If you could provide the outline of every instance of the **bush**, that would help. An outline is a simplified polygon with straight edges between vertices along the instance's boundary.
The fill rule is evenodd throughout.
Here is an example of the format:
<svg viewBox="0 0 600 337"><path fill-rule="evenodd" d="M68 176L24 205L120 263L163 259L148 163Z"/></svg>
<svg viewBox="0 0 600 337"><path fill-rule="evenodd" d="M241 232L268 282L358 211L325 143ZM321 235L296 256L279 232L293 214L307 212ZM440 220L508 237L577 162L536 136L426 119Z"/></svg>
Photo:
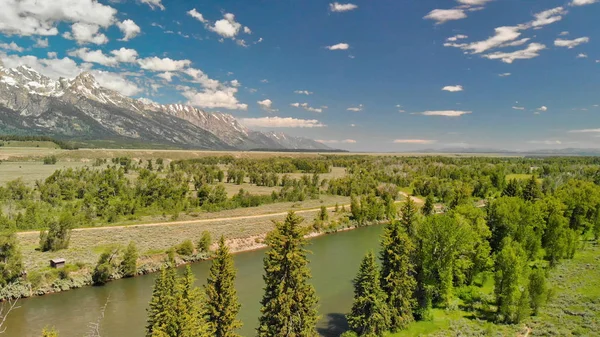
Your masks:
<svg viewBox="0 0 600 337"><path fill-rule="evenodd" d="M185 241L176 247L176 251L179 255L190 256L192 255L194 250L194 246L191 240L185 240Z"/></svg>
<svg viewBox="0 0 600 337"><path fill-rule="evenodd" d="M123 259L121 263L121 271L124 277L131 277L137 275L137 264L138 254L137 249L134 242L130 242L124 254Z"/></svg>
<svg viewBox="0 0 600 337"><path fill-rule="evenodd" d="M43 158L43 161L44 165L53 165L57 163L57 161L58 161L56 156L52 155L53 156L47 156Z"/></svg>
<svg viewBox="0 0 600 337"><path fill-rule="evenodd" d="M198 251L204 253L209 252L211 244L212 244L212 240L210 232L206 231L203 231L200 239L198 242L197 247Z"/></svg>
<svg viewBox="0 0 600 337"><path fill-rule="evenodd" d="M40 249L43 251L55 251L68 248L72 228L74 227L75 221L74 217L69 213L65 213L58 219L52 219L49 228L47 232L43 230L40 233Z"/></svg>
<svg viewBox="0 0 600 337"><path fill-rule="evenodd" d="M92 277L93 283L96 285L103 285L108 282L111 278L115 270L114 258L118 253L118 249L114 248L110 248L101 254L101 255L93 272Z"/></svg>

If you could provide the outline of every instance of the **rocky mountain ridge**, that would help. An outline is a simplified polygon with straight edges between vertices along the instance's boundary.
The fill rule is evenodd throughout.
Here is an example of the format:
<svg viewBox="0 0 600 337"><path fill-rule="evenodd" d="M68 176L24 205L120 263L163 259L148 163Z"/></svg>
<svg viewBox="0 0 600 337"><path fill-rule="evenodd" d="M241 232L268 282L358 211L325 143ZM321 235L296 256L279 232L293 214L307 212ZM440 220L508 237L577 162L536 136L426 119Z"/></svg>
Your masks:
<svg viewBox="0 0 600 337"><path fill-rule="evenodd" d="M20 66L16 68L4 68L0 62L0 133L49 135L82 140L115 140L123 142L153 143L180 147L219 150L233 150L266 149L281 150L285 149L330 150L326 145L306 138L294 137L280 133L249 130L230 114L207 112L188 105L176 104L161 105L147 100L130 98L112 90L102 87L90 73L84 72L73 79L51 79L26 66Z"/></svg>

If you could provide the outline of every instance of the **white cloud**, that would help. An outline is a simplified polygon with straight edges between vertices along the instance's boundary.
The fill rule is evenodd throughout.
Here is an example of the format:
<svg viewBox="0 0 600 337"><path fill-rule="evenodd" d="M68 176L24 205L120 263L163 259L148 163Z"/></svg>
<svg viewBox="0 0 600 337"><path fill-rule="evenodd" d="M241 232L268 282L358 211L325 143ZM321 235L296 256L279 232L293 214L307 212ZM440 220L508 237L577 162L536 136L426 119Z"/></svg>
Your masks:
<svg viewBox="0 0 600 337"><path fill-rule="evenodd" d="M469 38L468 37L467 35L459 34L454 36L453 36L446 39L446 41L453 42L457 41L457 40Z"/></svg>
<svg viewBox="0 0 600 337"><path fill-rule="evenodd" d="M115 59L119 62L128 63L132 63L136 62L138 55L137 51L133 49L130 49L122 47L120 49L111 51L111 54L114 55Z"/></svg>
<svg viewBox="0 0 600 337"><path fill-rule="evenodd" d="M532 40L529 38L525 38L518 40L504 43L497 47L501 48L506 47L511 47L520 46L526 43L530 40Z"/></svg>
<svg viewBox="0 0 600 337"><path fill-rule="evenodd" d="M128 41L136 36L141 32L141 29L133 20L127 19L121 22L117 22L117 27L123 32L124 36L120 41Z"/></svg>
<svg viewBox="0 0 600 337"><path fill-rule="evenodd" d="M588 58L588 55L584 53L581 53L577 55L576 58Z"/></svg>
<svg viewBox="0 0 600 337"><path fill-rule="evenodd" d="M299 94L310 95L314 93L306 90L297 90L295 91L294 92L294 93Z"/></svg>
<svg viewBox="0 0 600 337"><path fill-rule="evenodd" d="M533 141L529 141L529 143L534 144L551 145L558 145L562 144L562 141L558 140L531 140Z"/></svg>
<svg viewBox="0 0 600 337"><path fill-rule="evenodd" d="M346 50L350 48L349 44L345 43L340 43L330 46L329 46L324 47L330 50Z"/></svg>
<svg viewBox="0 0 600 337"><path fill-rule="evenodd" d="M124 95L129 96L135 95L143 91L136 84L128 80L121 75L120 74L103 71L92 71L92 73L100 85L106 88L117 91Z"/></svg>
<svg viewBox="0 0 600 337"><path fill-rule="evenodd" d="M0 43L0 49L15 51L19 52L23 52L24 50L25 49L19 46L13 41L10 43Z"/></svg>
<svg viewBox="0 0 600 337"><path fill-rule="evenodd" d="M325 127L326 125L317 120L311 119L313 120L299 119L291 117L276 117L249 118L245 118L239 119L241 123L249 127L277 128L308 128Z"/></svg>
<svg viewBox="0 0 600 337"><path fill-rule="evenodd" d="M230 81L231 86L236 87L242 86L241 85L241 83L236 79Z"/></svg>
<svg viewBox="0 0 600 337"><path fill-rule="evenodd" d="M427 111L419 113L420 114L427 116L439 116L454 117L458 117L466 114L470 114L473 112L469 111L465 111L449 110L442 110L438 111Z"/></svg>
<svg viewBox="0 0 600 337"><path fill-rule="evenodd" d="M228 38L234 38L238 34L240 29L242 26L241 24L235 21L235 15L230 13L224 14L224 19L219 20L214 23L214 25L209 27L209 29L223 37Z"/></svg>
<svg viewBox="0 0 600 337"><path fill-rule="evenodd" d="M167 82L171 82L172 80L172 78L175 74L171 72L164 72L159 74L155 76L157 76L167 81Z"/></svg>
<svg viewBox="0 0 600 337"><path fill-rule="evenodd" d="M117 10L109 6L102 4L95 0L54 0L50 1L28 0L1 0L0 5L0 32L10 35L14 34L22 36L40 35L45 36L58 34L57 23L62 22L89 24L104 27L108 27L114 23Z"/></svg>
<svg viewBox="0 0 600 337"><path fill-rule="evenodd" d="M263 79L259 81L262 83L268 83L270 82L266 79Z"/></svg>
<svg viewBox="0 0 600 337"><path fill-rule="evenodd" d="M475 6L479 6L484 5L493 0L457 0L457 2L464 5Z"/></svg>
<svg viewBox="0 0 600 337"><path fill-rule="evenodd" d="M49 42L47 38L45 39L41 38L37 38L39 39L36 39L36 42L34 46L36 48L47 48L49 46Z"/></svg>
<svg viewBox="0 0 600 337"><path fill-rule="evenodd" d="M547 25L562 20L562 16L567 14L567 11L562 7L558 7L543 11L534 15L535 19L530 25L535 28L535 27L539 27Z"/></svg>
<svg viewBox="0 0 600 337"><path fill-rule="evenodd" d="M438 142L436 140L416 139L397 139L393 141L393 143L400 144L430 144Z"/></svg>
<svg viewBox="0 0 600 337"><path fill-rule="evenodd" d="M222 86L220 82L216 80L209 78L202 70L194 68L188 68L182 71L192 78L192 82L201 84L205 88L215 90L221 86Z"/></svg>
<svg viewBox="0 0 600 337"><path fill-rule="evenodd" d="M364 107L363 104L359 104L361 105L355 107L351 107L347 108L347 111L351 111L358 112L362 111Z"/></svg>
<svg viewBox="0 0 600 337"><path fill-rule="evenodd" d="M114 66L118 64L116 58L105 55L101 50L91 50L88 48L80 48L80 49L69 51L68 55L73 57L77 57L86 62L97 63L106 66Z"/></svg>
<svg viewBox="0 0 600 337"><path fill-rule="evenodd" d="M66 32L62 35L65 39L74 40L79 44L91 43L99 45L105 44L109 41L105 34L99 32L100 26L95 24L91 24L76 22L71 27L71 32Z"/></svg>
<svg viewBox="0 0 600 337"><path fill-rule="evenodd" d="M541 107L536 110L543 112L545 112L549 109L545 106L541 106Z"/></svg>
<svg viewBox="0 0 600 337"><path fill-rule="evenodd" d="M467 16L463 9L454 8L456 9L434 9L423 18L428 19L436 21L436 24L442 24L448 21L457 20L463 19L467 17Z"/></svg>
<svg viewBox="0 0 600 337"><path fill-rule="evenodd" d="M504 26L495 28L495 35L485 40L472 43L460 48L471 51L475 54L482 53L486 51L500 46L505 43L516 40L521 34L519 26Z"/></svg>
<svg viewBox="0 0 600 337"><path fill-rule="evenodd" d="M570 130L569 133L600 133L600 128L596 128L598 129L586 129L574 130Z"/></svg>
<svg viewBox="0 0 600 337"><path fill-rule="evenodd" d="M506 77L511 76L511 73L507 72L508 73L502 73L497 76L503 77Z"/></svg>
<svg viewBox="0 0 600 337"><path fill-rule="evenodd" d="M293 103L289 105L297 108L302 108L307 111L319 113L322 113L323 109L324 108L316 108L310 107L308 103Z"/></svg>
<svg viewBox="0 0 600 337"><path fill-rule="evenodd" d="M567 31L563 31L558 35L561 36L565 36L569 35L569 32Z"/></svg>
<svg viewBox="0 0 600 337"><path fill-rule="evenodd" d="M571 40L561 39L557 39L554 41L554 45L560 47L566 47L570 49L571 49L581 44L590 42L589 41L589 37L582 37Z"/></svg>
<svg viewBox="0 0 600 337"><path fill-rule="evenodd" d="M162 6L161 0L139 0L143 3L148 4L154 11L155 7L162 9L160 10L165 10L165 8L163 4Z"/></svg>
<svg viewBox="0 0 600 337"><path fill-rule="evenodd" d="M48 52L47 55L48 58L57 58L57 53L55 52Z"/></svg>
<svg viewBox="0 0 600 337"><path fill-rule="evenodd" d="M39 59L35 56L29 55L22 56L14 55L8 55L0 53L0 57L6 68L13 68L21 65L25 65L30 67L44 75L56 80L60 77L69 78L73 78L83 71L89 70L90 66L89 64L80 67L75 61L67 57L60 59L51 57L47 59Z"/></svg>
<svg viewBox="0 0 600 337"><path fill-rule="evenodd" d="M190 88L188 88L181 94L188 99L188 104L201 108L223 108L233 110L247 110L248 105L239 102L235 95L238 91L238 88L228 87L222 87L215 89L206 88L200 92Z"/></svg>
<svg viewBox="0 0 600 337"><path fill-rule="evenodd" d="M358 8L358 6L354 4L350 3L345 4L341 4L337 2L333 2L335 3L330 3L329 8L330 6L330 11L335 12L344 12L353 10L357 8Z"/></svg>
<svg viewBox="0 0 600 337"><path fill-rule="evenodd" d="M443 91L456 92L464 91L462 85L455 85L453 86L446 86L442 88Z"/></svg>
<svg viewBox="0 0 600 337"><path fill-rule="evenodd" d="M183 69L191 64L191 60L173 60L169 58L162 58L156 57L150 57L138 60L138 62L141 68L147 70L164 72L167 71L178 71Z"/></svg>
<svg viewBox="0 0 600 337"><path fill-rule="evenodd" d="M318 142L326 144L341 144L339 143L348 144L353 144L357 143L357 141L352 139L345 139L343 140L315 140Z"/></svg>
<svg viewBox="0 0 600 337"><path fill-rule="evenodd" d="M246 26L244 26L244 30L243 28L244 33L248 34L252 34L252 30L248 27Z"/></svg>
<svg viewBox="0 0 600 337"><path fill-rule="evenodd" d="M574 0L569 4L572 6L581 6L593 4L599 1L597 0Z"/></svg>
<svg viewBox="0 0 600 337"><path fill-rule="evenodd" d="M530 59L539 56L539 51L546 49L545 45L538 43L530 43L526 49L516 51L512 52L497 52L484 55L482 56L489 59L499 59L506 63L511 63L515 60L520 59Z"/></svg>
<svg viewBox="0 0 600 337"><path fill-rule="evenodd" d="M272 109L272 106L273 102L269 99L265 99L261 101L257 101L257 104L264 110L270 112L274 112L279 110L276 109Z"/></svg>
<svg viewBox="0 0 600 337"><path fill-rule="evenodd" d="M517 110L525 110L525 109L524 107L514 106L513 105L512 109Z"/></svg>
<svg viewBox="0 0 600 337"><path fill-rule="evenodd" d="M187 12L187 14L194 18L203 23L207 23L207 21L203 16L202 14L198 12L194 7L193 9Z"/></svg>

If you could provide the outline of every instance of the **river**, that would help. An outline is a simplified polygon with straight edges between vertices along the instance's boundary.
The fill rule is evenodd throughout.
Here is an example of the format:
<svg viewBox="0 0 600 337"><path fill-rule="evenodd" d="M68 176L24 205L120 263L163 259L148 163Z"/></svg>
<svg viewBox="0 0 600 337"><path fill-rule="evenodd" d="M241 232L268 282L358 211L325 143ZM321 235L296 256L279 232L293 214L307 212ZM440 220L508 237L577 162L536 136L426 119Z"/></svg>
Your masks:
<svg viewBox="0 0 600 337"><path fill-rule="evenodd" d="M101 287L86 287L65 292L21 300L18 308L13 311L4 324L7 328L5 336L16 337L26 336L37 337L45 326L55 327L59 332L61 337L83 337L90 329L90 325L100 319L102 307L107 303L104 317L101 321L101 336L106 337L143 337L146 320L146 311L156 274L152 274L135 278L118 280ZM383 226L372 226L319 237L309 240L308 249L312 252L309 265L313 276L312 282L319 298L319 312L322 317L318 326L319 332L325 336L337 336L347 328L343 314L348 312L351 306L353 295L352 279L356 274L361 259L368 250L376 251ZM235 264L238 271L236 285L241 306L239 317L245 325L240 331L242 336L254 336L257 324L264 283L262 279L264 250L235 254ZM199 287L205 282L211 262L205 261L191 265Z"/></svg>

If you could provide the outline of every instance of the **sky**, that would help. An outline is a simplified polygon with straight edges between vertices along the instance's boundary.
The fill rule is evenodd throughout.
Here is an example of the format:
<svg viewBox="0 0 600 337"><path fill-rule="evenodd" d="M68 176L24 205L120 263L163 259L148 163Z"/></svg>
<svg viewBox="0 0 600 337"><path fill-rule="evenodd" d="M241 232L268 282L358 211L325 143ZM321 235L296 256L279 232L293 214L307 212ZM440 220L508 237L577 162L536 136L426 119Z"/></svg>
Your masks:
<svg viewBox="0 0 600 337"><path fill-rule="evenodd" d="M391 152L446 148L487 148L517 150L556 148L600 148L600 0L357 0L338 2L315 0L104 0L0 0L0 59L7 68L25 64L52 78L73 78L82 71L90 71L102 85L132 97L163 103L186 103L208 111L230 113L252 129L281 131L322 141L333 147L356 151Z"/></svg>

